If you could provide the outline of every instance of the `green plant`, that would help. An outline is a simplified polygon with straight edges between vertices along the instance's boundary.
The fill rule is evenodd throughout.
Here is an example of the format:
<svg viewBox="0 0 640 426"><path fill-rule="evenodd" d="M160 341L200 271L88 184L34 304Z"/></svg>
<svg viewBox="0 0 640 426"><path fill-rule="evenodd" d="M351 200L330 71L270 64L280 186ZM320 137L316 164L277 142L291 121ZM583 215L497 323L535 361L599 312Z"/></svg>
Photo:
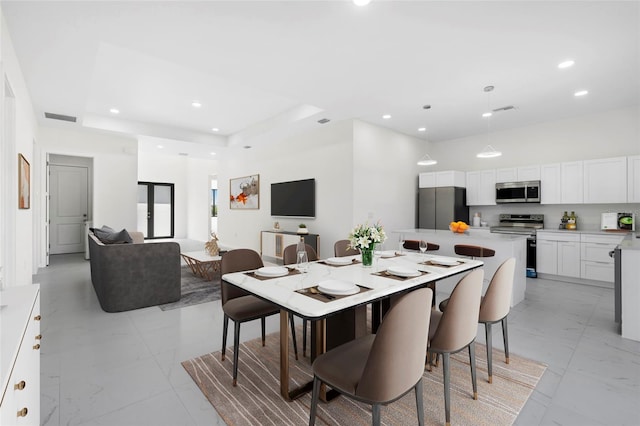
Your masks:
<svg viewBox="0 0 640 426"><path fill-rule="evenodd" d="M301 228L306 228L306 225L302 223L298 225L300 229Z"/></svg>

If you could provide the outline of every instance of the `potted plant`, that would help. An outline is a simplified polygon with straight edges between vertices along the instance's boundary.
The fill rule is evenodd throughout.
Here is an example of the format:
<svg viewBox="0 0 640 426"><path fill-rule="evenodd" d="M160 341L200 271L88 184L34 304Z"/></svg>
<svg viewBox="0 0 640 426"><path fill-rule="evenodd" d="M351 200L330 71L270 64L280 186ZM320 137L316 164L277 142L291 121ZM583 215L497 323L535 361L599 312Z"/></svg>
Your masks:
<svg viewBox="0 0 640 426"><path fill-rule="evenodd" d="M298 225L297 235L298 234L308 234L308 230L305 224L302 223Z"/></svg>

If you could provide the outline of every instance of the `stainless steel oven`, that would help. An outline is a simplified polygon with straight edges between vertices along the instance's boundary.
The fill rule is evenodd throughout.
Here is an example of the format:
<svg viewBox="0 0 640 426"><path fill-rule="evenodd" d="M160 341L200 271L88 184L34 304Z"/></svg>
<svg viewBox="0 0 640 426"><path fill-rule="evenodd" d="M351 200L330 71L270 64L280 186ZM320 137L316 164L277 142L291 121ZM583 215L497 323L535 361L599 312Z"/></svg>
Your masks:
<svg viewBox="0 0 640 426"><path fill-rule="evenodd" d="M527 235L526 254L526 271L527 277L533 278L537 277L536 266L536 230L544 228L544 214L499 214L500 222L498 226L491 227L490 232L495 233Z"/></svg>

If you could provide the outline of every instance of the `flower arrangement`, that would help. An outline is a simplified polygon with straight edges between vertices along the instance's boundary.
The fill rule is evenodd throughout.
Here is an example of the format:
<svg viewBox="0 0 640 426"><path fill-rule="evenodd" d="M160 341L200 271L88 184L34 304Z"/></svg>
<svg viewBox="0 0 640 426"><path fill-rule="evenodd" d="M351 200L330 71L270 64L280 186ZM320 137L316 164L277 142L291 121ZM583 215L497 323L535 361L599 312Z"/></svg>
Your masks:
<svg viewBox="0 0 640 426"><path fill-rule="evenodd" d="M375 244L381 244L387 239L386 235L382 226L379 222L374 225L369 225L368 223L357 225L350 233L348 238L350 242L350 247L355 249L366 250L373 250Z"/></svg>

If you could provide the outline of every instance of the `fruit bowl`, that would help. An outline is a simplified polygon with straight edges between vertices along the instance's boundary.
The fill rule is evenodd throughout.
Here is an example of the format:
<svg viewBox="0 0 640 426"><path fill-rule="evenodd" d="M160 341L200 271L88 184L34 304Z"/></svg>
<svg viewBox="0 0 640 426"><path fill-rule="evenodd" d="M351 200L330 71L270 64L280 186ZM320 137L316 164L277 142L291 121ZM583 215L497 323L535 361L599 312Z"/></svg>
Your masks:
<svg viewBox="0 0 640 426"><path fill-rule="evenodd" d="M467 232L469 228L469 225L462 221L457 221L459 222L451 222L449 226L449 228L452 232L461 234Z"/></svg>

